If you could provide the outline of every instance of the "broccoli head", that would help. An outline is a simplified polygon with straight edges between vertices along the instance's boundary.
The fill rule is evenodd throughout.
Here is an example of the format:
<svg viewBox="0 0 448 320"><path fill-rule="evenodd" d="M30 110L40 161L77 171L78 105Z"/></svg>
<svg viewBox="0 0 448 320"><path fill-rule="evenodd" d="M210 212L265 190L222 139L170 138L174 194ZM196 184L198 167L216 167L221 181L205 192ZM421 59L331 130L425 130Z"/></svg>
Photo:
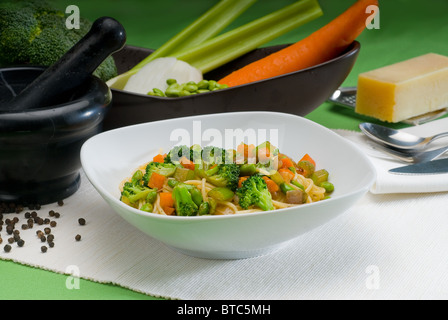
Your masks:
<svg viewBox="0 0 448 320"><path fill-rule="evenodd" d="M7 0L0 3L0 66L19 65L25 64L45 66L51 66L56 62L83 37L89 32L92 25L91 22L81 17L80 22L80 29L73 29L69 30L66 26L66 17L64 12L54 7L46 0ZM117 69L113 58L109 56L98 68L93 74L105 81L109 80L117 75Z"/></svg>
<svg viewBox="0 0 448 320"><path fill-rule="evenodd" d="M236 193L239 199L239 204L242 208L247 209L251 206L256 206L260 208L265 211L271 210L275 209L272 202L272 198L271 194L268 189L267 185L263 178L259 175L253 175L243 182L241 188L237 189Z"/></svg>
<svg viewBox="0 0 448 320"><path fill-rule="evenodd" d="M122 191L120 200L134 207L136 207L137 203L141 200L145 200L152 190L153 189L136 184L132 182L126 182L123 187L123 191Z"/></svg>
<svg viewBox="0 0 448 320"><path fill-rule="evenodd" d="M142 178L143 184L147 186L149 182L152 174L154 172L167 177L171 177L175 174L176 170L176 166L174 164L168 163L151 162L146 166L145 173Z"/></svg>
<svg viewBox="0 0 448 320"><path fill-rule="evenodd" d="M198 168L194 171L200 178L204 178L210 183L218 187L226 187L234 191L235 191L238 185L239 176L240 172L240 166L233 164L222 164L216 165L206 171L204 168Z"/></svg>
<svg viewBox="0 0 448 320"><path fill-rule="evenodd" d="M191 193L190 192L188 187L184 184L178 184L173 190L173 196L176 212L178 216L194 216L198 214L199 207L194 201Z"/></svg>

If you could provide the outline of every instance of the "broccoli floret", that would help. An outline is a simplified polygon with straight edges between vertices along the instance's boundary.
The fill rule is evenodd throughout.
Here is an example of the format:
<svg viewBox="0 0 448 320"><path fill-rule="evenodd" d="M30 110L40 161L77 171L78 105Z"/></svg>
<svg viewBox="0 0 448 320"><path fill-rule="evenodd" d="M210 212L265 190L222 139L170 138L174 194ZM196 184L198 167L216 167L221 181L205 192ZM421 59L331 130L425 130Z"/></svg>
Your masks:
<svg viewBox="0 0 448 320"><path fill-rule="evenodd" d="M242 208L247 209L251 206L254 205L260 208L265 211L271 210L275 209L272 202L272 197L269 191L266 183L263 178L259 175L253 175L243 182L241 188L237 189L236 193L239 199L239 204Z"/></svg>
<svg viewBox="0 0 448 320"><path fill-rule="evenodd" d="M173 196L176 212L178 216L194 216L198 214L199 206L194 202L191 194L188 187L184 184L178 184L173 190Z"/></svg>
<svg viewBox="0 0 448 320"><path fill-rule="evenodd" d="M154 172L167 177L170 177L174 175L176 170L176 166L172 164L168 163L151 162L146 166L145 173L142 178L143 184L147 186L149 182L152 174Z"/></svg>
<svg viewBox="0 0 448 320"><path fill-rule="evenodd" d="M126 182L123 187L123 191L122 191L120 200L124 202L128 202L130 205L135 207L137 203L141 200L145 199L152 190L153 189L136 184L132 182Z"/></svg>
<svg viewBox="0 0 448 320"><path fill-rule="evenodd" d="M92 23L84 18L80 18L80 29L68 29L65 24L66 17L64 12L53 7L50 3L45 0L8 0L0 2L0 66L20 65L27 64L45 66L49 66L54 64L86 34L90 31ZM117 69L113 58L109 56L98 68L93 74L105 81L109 80L117 75Z"/></svg>
<svg viewBox="0 0 448 320"><path fill-rule="evenodd" d="M240 167L236 164L221 164L213 166L211 169L206 170L203 168L198 168L194 171L200 178L204 178L210 183L218 187L226 187L234 191L235 191L238 185L239 176L240 172Z"/></svg>

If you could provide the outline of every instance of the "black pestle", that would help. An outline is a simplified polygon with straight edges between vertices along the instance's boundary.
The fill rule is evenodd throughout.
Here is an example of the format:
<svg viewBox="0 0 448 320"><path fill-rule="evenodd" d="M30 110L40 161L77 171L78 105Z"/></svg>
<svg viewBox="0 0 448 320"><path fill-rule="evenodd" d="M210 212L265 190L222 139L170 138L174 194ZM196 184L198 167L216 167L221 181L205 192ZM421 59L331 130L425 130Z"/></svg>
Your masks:
<svg viewBox="0 0 448 320"><path fill-rule="evenodd" d="M68 101L67 96L86 81L102 62L115 52L119 51L124 47L126 40L126 34L122 25L114 19L109 17L103 17L96 20L93 24L89 32L76 44L58 61L47 69L35 80L11 101L6 105L6 109L10 112L19 112L28 109L51 106L55 103L59 103Z"/></svg>

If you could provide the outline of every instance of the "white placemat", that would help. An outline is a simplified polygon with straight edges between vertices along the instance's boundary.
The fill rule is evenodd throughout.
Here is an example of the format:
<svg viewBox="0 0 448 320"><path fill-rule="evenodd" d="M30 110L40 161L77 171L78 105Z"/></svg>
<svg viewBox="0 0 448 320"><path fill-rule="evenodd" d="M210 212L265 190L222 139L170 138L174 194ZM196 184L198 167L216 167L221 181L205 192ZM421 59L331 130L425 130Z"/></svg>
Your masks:
<svg viewBox="0 0 448 320"><path fill-rule="evenodd" d="M293 241L284 249L263 257L235 261L198 259L178 253L138 231L114 213L96 192L83 174L81 189L73 196L65 200L64 206L50 205L43 206L37 213L42 217L48 217L48 211L52 209L60 212L61 216L57 221L57 226L51 230L55 237L55 247L42 254L40 250L42 244L36 235L36 230L45 228L36 225L31 229L21 231L21 236L26 242L24 247L20 248L13 244L11 252L6 253L2 250L7 238L5 227L0 233L4 240L0 250L0 258L13 260L28 265L61 273L79 272L80 277L98 282L111 283L139 292L155 296L173 299L261 299L448 299L448 231L448 193L438 193L419 195L367 195L353 208L327 224ZM19 229L25 218L23 213L6 215L4 219L16 216L20 218ZM81 227L78 222L79 217L85 217L87 224ZM76 233L83 237L79 243L75 241Z"/></svg>

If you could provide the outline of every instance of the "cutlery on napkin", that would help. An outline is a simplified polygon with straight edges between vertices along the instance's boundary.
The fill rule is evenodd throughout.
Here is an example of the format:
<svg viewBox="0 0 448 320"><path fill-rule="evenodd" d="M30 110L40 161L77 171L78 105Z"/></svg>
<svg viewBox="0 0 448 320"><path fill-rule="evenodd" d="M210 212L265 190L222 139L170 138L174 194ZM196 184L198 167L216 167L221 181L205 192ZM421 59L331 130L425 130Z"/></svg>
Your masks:
<svg viewBox="0 0 448 320"><path fill-rule="evenodd" d="M407 165L382 152L374 142L361 133L352 131L338 129L334 131L351 141L367 155L376 169L377 173L377 179L370 191L371 193L378 194L405 193L420 193L443 192L448 191L448 174L428 175L420 175L416 176L410 175L398 175L390 173L389 170L402 166ZM421 136L428 136L447 131L448 125L448 118L444 118L421 125L402 129L402 131ZM432 148L438 148L447 145L447 139L442 139L433 143ZM446 158L448 154L441 157Z"/></svg>

